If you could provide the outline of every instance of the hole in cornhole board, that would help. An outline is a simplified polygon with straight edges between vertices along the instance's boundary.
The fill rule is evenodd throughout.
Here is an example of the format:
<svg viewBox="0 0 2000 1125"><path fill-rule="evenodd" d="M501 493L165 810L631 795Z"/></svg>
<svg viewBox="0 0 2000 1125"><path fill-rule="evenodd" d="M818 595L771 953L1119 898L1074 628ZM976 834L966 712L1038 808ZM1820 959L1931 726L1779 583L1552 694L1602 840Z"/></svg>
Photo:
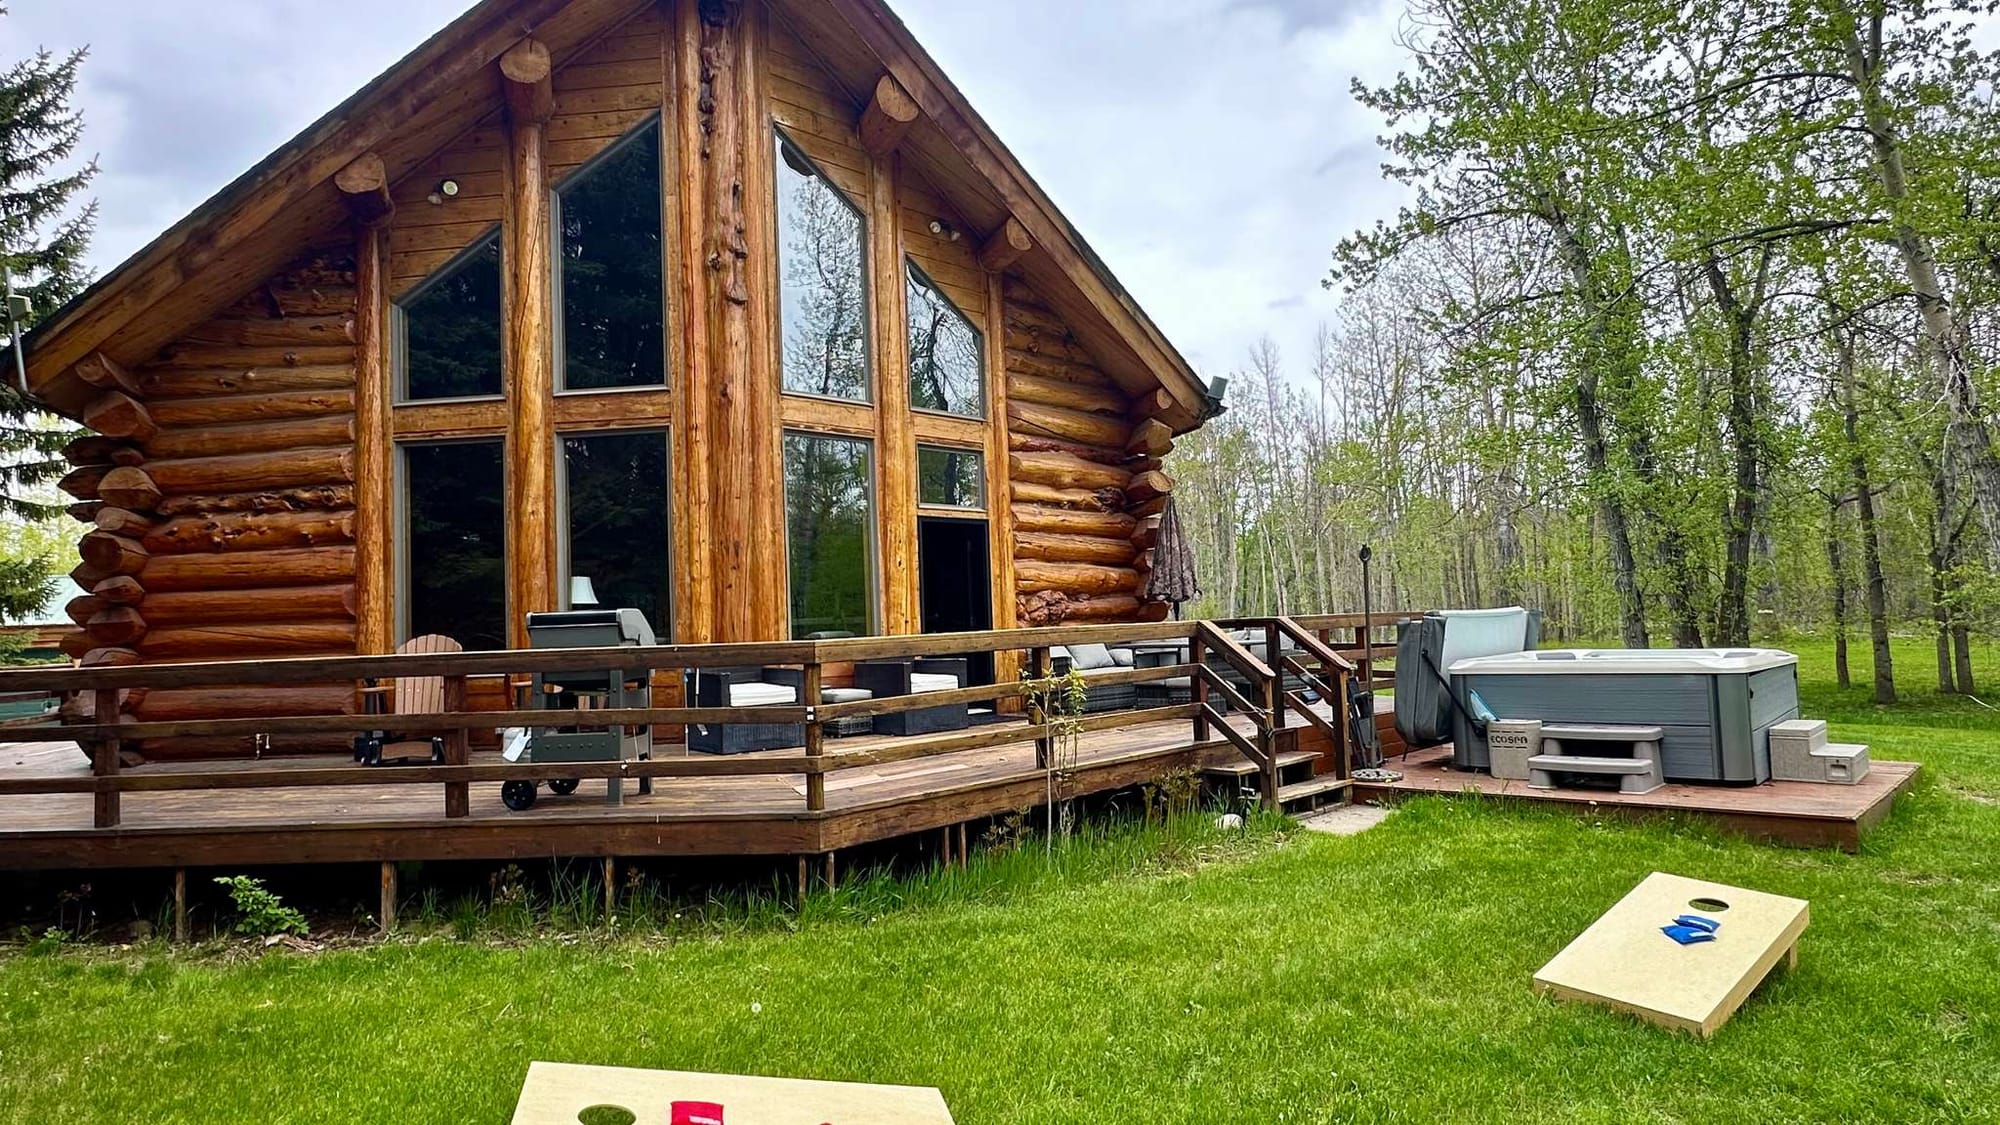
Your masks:
<svg viewBox="0 0 2000 1125"><path fill-rule="evenodd" d="M585 1108L576 1115L580 1125L635 1125L638 1117L634 1112L621 1106L609 1105L596 1105Z"/></svg>
<svg viewBox="0 0 2000 1125"><path fill-rule="evenodd" d="M1726 911L1730 908L1728 903L1719 899L1710 897L1699 897L1689 901L1689 906L1696 910L1708 913L1720 913Z"/></svg>

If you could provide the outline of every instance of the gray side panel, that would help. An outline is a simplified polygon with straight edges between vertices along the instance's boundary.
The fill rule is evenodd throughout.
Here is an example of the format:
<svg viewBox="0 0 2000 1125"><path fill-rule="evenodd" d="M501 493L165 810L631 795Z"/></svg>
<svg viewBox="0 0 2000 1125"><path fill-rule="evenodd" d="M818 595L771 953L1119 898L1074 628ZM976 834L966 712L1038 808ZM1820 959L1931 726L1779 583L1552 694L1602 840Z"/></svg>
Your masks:
<svg viewBox="0 0 2000 1125"><path fill-rule="evenodd" d="M1798 694L1798 674L1796 666L1763 670L1749 676L1751 740L1754 768L1754 780L1761 783L1770 779L1769 750L1769 728L1778 723L1800 717Z"/></svg>
<svg viewBox="0 0 2000 1125"><path fill-rule="evenodd" d="M1463 677L1495 713L1504 718L1537 718L1550 722L1662 725L1664 729L1663 759L1667 777L1682 780L1720 780L1724 778L1714 732L1714 702L1710 677L1692 674L1635 675L1493 675Z"/></svg>

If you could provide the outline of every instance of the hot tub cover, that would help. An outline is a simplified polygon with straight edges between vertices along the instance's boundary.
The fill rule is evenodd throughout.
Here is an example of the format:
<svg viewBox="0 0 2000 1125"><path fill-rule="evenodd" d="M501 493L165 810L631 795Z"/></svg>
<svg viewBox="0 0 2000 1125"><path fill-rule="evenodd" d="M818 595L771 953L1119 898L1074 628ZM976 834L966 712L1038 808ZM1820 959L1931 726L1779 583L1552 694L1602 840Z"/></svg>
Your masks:
<svg viewBox="0 0 2000 1125"><path fill-rule="evenodd" d="M1452 663L1447 671L1452 675L1589 674L1744 674L1797 664L1797 656L1777 649L1582 649L1529 651L1465 659Z"/></svg>

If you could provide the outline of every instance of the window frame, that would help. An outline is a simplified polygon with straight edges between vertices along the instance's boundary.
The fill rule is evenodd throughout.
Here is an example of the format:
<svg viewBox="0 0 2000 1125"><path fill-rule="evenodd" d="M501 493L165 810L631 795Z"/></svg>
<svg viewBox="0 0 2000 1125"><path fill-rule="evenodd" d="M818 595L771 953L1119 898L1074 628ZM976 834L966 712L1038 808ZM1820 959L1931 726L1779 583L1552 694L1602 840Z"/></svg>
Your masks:
<svg viewBox="0 0 2000 1125"><path fill-rule="evenodd" d="M598 388L571 388L567 384L569 366L566 333L565 261L562 252L562 188L589 175L624 149L637 142L649 127L654 130L663 157L671 138L665 134L665 113L656 112L550 186L549 227L550 247L551 339L554 393L557 397L646 393L673 389L676 382L675 349L672 343L675 307L672 298L673 277L670 217L672 205L667 193L676 188L667 182L660 168L656 167L660 204L659 219L661 247L660 282L662 383Z"/></svg>
<svg viewBox="0 0 2000 1125"><path fill-rule="evenodd" d="M985 519L989 516L991 501L987 476L987 451L982 448L941 443L936 441L918 441L916 445L915 486L917 506L920 515L929 516ZM977 475L978 504L973 506L943 504L924 501L922 459L926 450L958 455L969 455L978 459L979 471Z"/></svg>
<svg viewBox="0 0 2000 1125"><path fill-rule="evenodd" d="M774 327L772 349L774 371L780 395L875 409L881 399L880 364L875 333L873 232L867 209L854 201L823 169L802 144L793 138L781 121L771 120L773 170L773 207L771 213ZM856 219L859 225L860 269L861 349L864 369L863 396L858 398L789 389L785 382L785 276L782 190L777 187L787 151L813 170L811 175L820 181Z"/></svg>
<svg viewBox="0 0 2000 1125"><path fill-rule="evenodd" d="M505 343L507 315L505 296L506 265L505 222L495 223L408 291L390 300L390 378L393 406L428 406L440 404L479 403L507 400L507 380L505 368ZM484 249L490 241L498 249L502 296L497 329L502 343L500 391L490 394L413 398L409 392L408 332L408 305L422 297L444 278Z"/></svg>
<svg viewBox="0 0 2000 1125"><path fill-rule="evenodd" d="M914 387L909 388L910 409L914 413L984 423L990 421L989 373L987 369L987 332L974 323L970 315L954 301L911 254L904 256L904 280L906 287L913 279L932 293L956 314L979 343L976 351L978 385L972 399L977 405L977 413L969 413L915 405ZM903 303L905 350L906 355L904 377L907 382L914 382L915 368L907 343L912 326L913 307L907 298L907 287Z"/></svg>
<svg viewBox="0 0 2000 1125"><path fill-rule="evenodd" d="M563 610L571 609L569 583L571 577L572 537L570 471L565 442L608 436L619 437L655 436L664 444L666 542L660 546L665 551L667 584L663 621L649 621L661 643L672 643L677 600L673 548L676 526L674 503L675 466L672 427L665 423L607 427L582 427L556 430L555 439L554 511L557 531L556 558L558 581L557 600Z"/></svg>
<svg viewBox="0 0 2000 1125"><path fill-rule="evenodd" d="M791 639L797 638L792 599L792 538L790 534L790 483L786 442L793 437L846 442L864 447L869 461L865 490L868 514L864 566L868 611L865 631L858 636L879 636L885 614L883 577L881 572L882 528L880 474L881 462L879 437L782 425L780 432L780 518L786 525L783 541L783 572L785 583L786 632Z"/></svg>
<svg viewBox="0 0 2000 1125"><path fill-rule="evenodd" d="M511 540L511 513L506 512L507 442L512 439L506 434L482 434L478 435L435 438L416 437L392 440L392 518L394 522L393 567L394 595L393 630L398 645L413 639L411 619L412 601L412 546L410 490L411 481L407 455L410 448L455 445L490 444L499 446L503 513L501 553L503 617L500 624L503 641L510 639L513 614L510 552L508 545Z"/></svg>

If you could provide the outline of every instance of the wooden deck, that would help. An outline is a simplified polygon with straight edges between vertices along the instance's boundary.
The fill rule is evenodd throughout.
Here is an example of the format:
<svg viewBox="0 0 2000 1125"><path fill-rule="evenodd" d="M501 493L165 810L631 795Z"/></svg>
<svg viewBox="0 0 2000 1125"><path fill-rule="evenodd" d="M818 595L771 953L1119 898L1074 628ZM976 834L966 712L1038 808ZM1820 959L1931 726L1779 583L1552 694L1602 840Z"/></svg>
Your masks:
<svg viewBox="0 0 2000 1125"><path fill-rule="evenodd" d="M0 869L130 868L441 859L514 859L559 856L699 856L817 854L1035 807L1046 801L1046 776L1036 767L1034 742L1026 737L1008 745L850 769L825 777L825 810L807 810L805 775L660 778L643 797L629 781L623 806L607 806L604 782L586 781L573 797L543 796L533 809L517 813L503 807L497 782L473 783L468 817L447 819L437 786L398 784L127 793L118 828L93 828L91 794L14 795L0 801ZM1085 734L1067 792L1076 796L1130 787L1178 770L1233 760L1237 752L1221 739L1196 744L1186 721L1167 721ZM0 780L34 777L90 777L91 764L74 743L0 743ZM127 771L127 777L225 769L325 769L326 761L278 760L186 766L158 764ZM833 743L842 751L860 751L910 740L853 737ZM684 747L668 744L657 757L687 756ZM1252 724L1240 715L1230 725L1247 734ZM499 762L498 755L481 755L472 764Z"/></svg>
<svg viewBox="0 0 2000 1125"><path fill-rule="evenodd" d="M1705 822L1749 837L1796 846L1856 851L1862 834L1887 817L1896 796L1911 787L1920 768L1914 762L1876 761L1862 783L1853 786L1788 782L1746 786L1668 784L1648 794L1632 795L1597 789L1531 789L1526 782L1497 779L1489 775L1451 769L1449 746L1413 752L1405 758L1391 758L1386 765L1404 774L1403 781L1391 784L1355 782L1353 800L1391 803L1415 796L1471 794L1567 808L1596 815L1671 815Z"/></svg>

